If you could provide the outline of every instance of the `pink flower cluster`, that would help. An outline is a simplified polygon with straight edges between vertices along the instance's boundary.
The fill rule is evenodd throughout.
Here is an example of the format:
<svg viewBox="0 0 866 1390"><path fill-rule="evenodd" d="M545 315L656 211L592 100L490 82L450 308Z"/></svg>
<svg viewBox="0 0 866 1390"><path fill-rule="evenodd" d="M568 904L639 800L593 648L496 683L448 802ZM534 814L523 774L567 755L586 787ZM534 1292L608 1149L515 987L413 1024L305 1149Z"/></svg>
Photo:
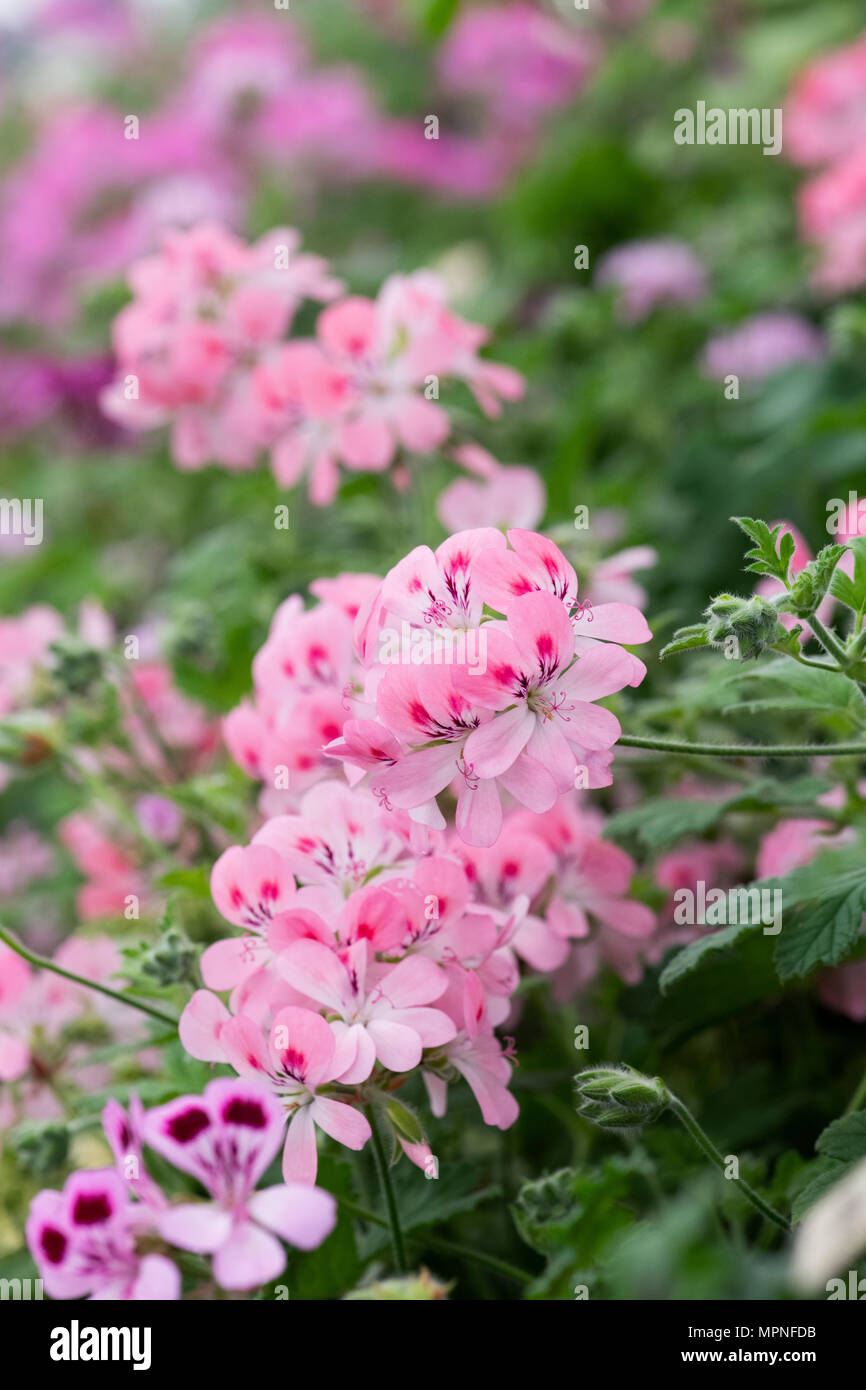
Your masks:
<svg viewBox="0 0 866 1390"><path fill-rule="evenodd" d="M212 1257L213 1280L224 1290L249 1290L275 1279L286 1266L285 1242L306 1251L318 1247L334 1227L337 1206L332 1195L315 1187L285 1184L255 1190L280 1147L283 1124L281 1106L260 1082L213 1080L201 1096L184 1096L145 1113L134 1099L128 1114L113 1100L103 1112L104 1127L117 1167L73 1172L61 1192L43 1189L32 1201L26 1231L29 1246L50 1298L125 1301L178 1300L181 1296L181 1274L176 1263L155 1244ZM144 1144L203 1187L211 1200L172 1202L146 1171L142 1154Z"/></svg>
<svg viewBox="0 0 866 1390"><path fill-rule="evenodd" d="M493 845L502 825L502 791L533 811L544 812L569 789L610 785L611 750L621 732L617 719L596 701L642 680L646 668L622 644L643 643L651 636L642 614L629 604L581 602L575 570L551 540L531 531L484 528L456 533L435 550L420 545L392 569L356 619L356 643L367 672L363 696L374 708L374 717L350 718L328 753L343 760L353 783L364 779L384 808L408 811L413 821L440 829L446 823L435 798L453 783L456 787L456 828L467 844Z"/></svg>
<svg viewBox="0 0 866 1390"><path fill-rule="evenodd" d="M514 0L507 4L463 8L449 32L438 57L439 77L446 89L455 94L483 101L489 123L514 134L533 129L541 113L565 104L580 91L597 65L601 50L593 35L569 27L532 4Z"/></svg>
<svg viewBox="0 0 866 1390"><path fill-rule="evenodd" d="M819 285L838 294L866 283L866 109L866 36L809 64L796 79L785 107L785 148L797 164L825 167L803 185L799 197L800 225L805 238L818 246L819 258L815 277Z"/></svg>
<svg viewBox="0 0 866 1390"><path fill-rule="evenodd" d="M621 730L614 716L594 702L642 679L646 668L622 645L646 642L651 634L633 600L643 596L629 576L632 568L651 562L652 552L639 548L597 566L595 591L612 601L579 600L576 572L553 542L534 532L483 527L454 534L434 551L419 546L380 581L372 575L345 575L310 586L320 602L306 612L297 595L278 608L267 641L254 660L255 699L243 703L224 720L224 735L234 758L249 774L267 784L261 805L266 815L296 801L298 793L333 772L333 759L341 759L351 784L365 783L386 811L399 812L418 825L441 830L446 823L435 798L452 784L457 800L457 830L467 843L492 845L502 824L502 791L536 812L546 811L566 790L610 785L611 750Z"/></svg>
<svg viewBox="0 0 866 1390"><path fill-rule="evenodd" d="M314 1182L317 1169L316 1130L353 1150L364 1147L372 1131L360 1106L401 1086L407 1074L420 1069L434 1116L445 1114L448 1084L462 1076L473 1090L485 1123L505 1129L517 1118L517 1104L507 1088L513 1057L495 1033L512 1015L520 959L539 971L563 971L560 989L572 993L605 963L633 977L656 922L649 908L627 899L635 866L626 853L601 839L601 818L565 802L543 817L512 810L494 847L470 848L456 835L435 833L420 843L407 822L384 809L366 789L329 780L306 792L296 813L271 817L246 847L233 846L218 859L212 874L212 896L223 917L243 932L208 946L200 964L207 989L195 992L181 1019L180 1036L188 1052L201 1060L228 1063L242 1076L260 1079L279 1097L288 1124L283 1155L285 1181ZM395 1127L395 1135L408 1157L429 1175L433 1155L419 1123L415 1139Z"/></svg>
<svg viewBox="0 0 866 1390"><path fill-rule="evenodd" d="M203 224L187 232L168 235L160 252L134 264L129 276L135 299L117 316L114 335L120 375L104 396L106 412L129 427L147 428L170 421L174 462L189 470L213 461L231 469L249 469L267 448L277 482L289 487L308 474L311 499L321 505L332 501L337 488L339 464L353 471L386 471L401 447L423 454L436 449L450 433L449 417L438 401L440 380L447 377L465 382L487 415L499 414L501 399L517 399L524 385L517 371L478 357L488 332L449 311L437 278L425 272L388 278L375 301L358 296L337 297L341 288L321 258L299 252L297 232L278 228L249 247L217 225ZM296 308L304 298L333 302L319 315L314 338L285 341Z"/></svg>

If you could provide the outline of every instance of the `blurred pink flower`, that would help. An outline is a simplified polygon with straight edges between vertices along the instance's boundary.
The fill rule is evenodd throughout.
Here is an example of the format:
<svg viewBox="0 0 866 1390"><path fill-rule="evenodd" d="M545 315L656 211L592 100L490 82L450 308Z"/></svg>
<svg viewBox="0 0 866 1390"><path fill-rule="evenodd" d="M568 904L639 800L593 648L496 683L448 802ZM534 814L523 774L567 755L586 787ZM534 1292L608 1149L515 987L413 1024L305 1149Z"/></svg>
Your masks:
<svg viewBox="0 0 866 1390"><path fill-rule="evenodd" d="M447 531L456 531L491 526L506 530L512 527L532 530L537 526L546 508L546 490L539 474L533 468L501 465L486 451L475 445L465 445L454 450L454 459L474 472L480 480L458 479L443 491L436 503L437 515Z"/></svg>
<svg viewBox="0 0 866 1390"><path fill-rule="evenodd" d="M798 164L811 165L831 161L856 152L866 139L866 35L851 44L821 56L806 66L795 79L784 108L785 151Z"/></svg>
<svg viewBox="0 0 866 1390"><path fill-rule="evenodd" d="M707 293L706 277L702 264L686 244L672 239L661 238L630 242L612 250L602 257L595 277L596 285L613 286L618 292L618 309L621 318L630 323L641 321L659 304L692 304L703 298Z"/></svg>
<svg viewBox="0 0 866 1390"><path fill-rule="evenodd" d="M748 318L732 329L709 340L703 351L701 364L704 374L713 378L723 378L728 375L737 375L748 381L759 381L795 363L821 361L825 353L825 339L806 319L787 313L764 313Z"/></svg>

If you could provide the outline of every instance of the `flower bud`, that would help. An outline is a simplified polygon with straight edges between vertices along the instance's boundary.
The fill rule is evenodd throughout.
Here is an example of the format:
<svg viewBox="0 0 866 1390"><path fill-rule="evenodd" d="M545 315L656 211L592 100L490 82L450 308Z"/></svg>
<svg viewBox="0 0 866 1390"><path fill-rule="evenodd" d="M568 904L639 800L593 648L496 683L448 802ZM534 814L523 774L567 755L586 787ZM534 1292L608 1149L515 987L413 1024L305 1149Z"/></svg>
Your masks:
<svg viewBox="0 0 866 1390"><path fill-rule="evenodd" d="M387 1117L397 1135L411 1144L419 1144L424 1142L424 1133L417 1116L399 1101L392 1099L387 1102L385 1109Z"/></svg>
<svg viewBox="0 0 866 1390"><path fill-rule="evenodd" d="M733 639L740 659L745 660L758 656L786 635L779 621L776 608L772 602L759 596L748 599L722 593L715 598L705 612L707 620L707 640L711 646L722 648Z"/></svg>
<svg viewBox="0 0 866 1390"><path fill-rule="evenodd" d="M575 1077L575 1088L579 1099L578 1113L603 1128L618 1129L637 1127L656 1120L668 1104L668 1092L661 1077L650 1078L627 1067L588 1068Z"/></svg>
<svg viewBox="0 0 866 1390"><path fill-rule="evenodd" d="M846 548L840 545L828 545L821 550L815 559L806 565L793 580L785 607L799 617L808 618L813 615L826 594L838 561Z"/></svg>
<svg viewBox="0 0 866 1390"><path fill-rule="evenodd" d="M80 696L86 695L102 677L104 665L102 653L74 634L64 632L51 644L52 672L55 682L65 694Z"/></svg>
<svg viewBox="0 0 866 1390"><path fill-rule="evenodd" d="M142 958L141 967L142 973L152 978L161 987L166 987L192 978L197 956L196 949L178 929L171 927L164 933L159 942L148 950Z"/></svg>

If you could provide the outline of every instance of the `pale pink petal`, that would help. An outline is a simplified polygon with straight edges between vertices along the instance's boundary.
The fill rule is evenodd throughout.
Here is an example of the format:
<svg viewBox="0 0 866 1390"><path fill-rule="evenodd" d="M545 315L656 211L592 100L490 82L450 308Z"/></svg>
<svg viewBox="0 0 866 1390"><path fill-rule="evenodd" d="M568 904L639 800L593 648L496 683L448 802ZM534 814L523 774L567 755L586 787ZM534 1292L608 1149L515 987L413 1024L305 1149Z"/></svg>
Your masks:
<svg viewBox="0 0 866 1390"><path fill-rule="evenodd" d="M231 1234L232 1218L230 1213L213 1203L189 1203L171 1207L158 1214L157 1223L160 1234L171 1244L196 1253L212 1253L225 1244Z"/></svg>
<svg viewBox="0 0 866 1390"><path fill-rule="evenodd" d="M275 1232L285 1241L301 1249L308 1250L318 1247L330 1233L336 1223L337 1205L333 1196L323 1189L303 1184L288 1184L270 1187L253 1194L247 1204L249 1212L255 1221Z"/></svg>
<svg viewBox="0 0 866 1390"><path fill-rule="evenodd" d="M276 1278L286 1266L286 1253L282 1245L274 1236L251 1221L237 1221L228 1239L216 1253L213 1260L213 1273L220 1287L227 1290L246 1290L255 1288Z"/></svg>
<svg viewBox="0 0 866 1390"><path fill-rule="evenodd" d="M345 1103L318 1096L311 1107L315 1123L326 1133L337 1142L354 1150L362 1149L370 1137L371 1131L367 1119L360 1111Z"/></svg>

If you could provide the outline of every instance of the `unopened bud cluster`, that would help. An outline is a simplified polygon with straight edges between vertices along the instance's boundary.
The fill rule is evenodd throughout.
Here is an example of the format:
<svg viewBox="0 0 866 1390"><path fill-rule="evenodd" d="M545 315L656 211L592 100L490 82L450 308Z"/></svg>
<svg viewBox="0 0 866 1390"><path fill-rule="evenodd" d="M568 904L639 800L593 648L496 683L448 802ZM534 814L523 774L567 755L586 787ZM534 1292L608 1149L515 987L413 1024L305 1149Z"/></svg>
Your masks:
<svg viewBox="0 0 866 1390"><path fill-rule="evenodd" d="M575 1087L578 1098L578 1113L604 1129L621 1129L636 1128L655 1121L669 1104L669 1094L661 1077L650 1078L627 1067L598 1067L585 1069L575 1077Z"/></svg>

